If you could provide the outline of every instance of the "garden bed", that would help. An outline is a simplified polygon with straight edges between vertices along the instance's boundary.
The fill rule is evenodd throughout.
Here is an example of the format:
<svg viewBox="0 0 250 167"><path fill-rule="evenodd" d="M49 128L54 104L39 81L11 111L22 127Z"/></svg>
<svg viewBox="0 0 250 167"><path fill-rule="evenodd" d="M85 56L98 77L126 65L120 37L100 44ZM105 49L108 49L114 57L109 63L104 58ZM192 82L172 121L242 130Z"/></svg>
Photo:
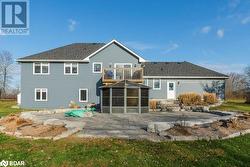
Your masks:
<svg viewBox="0 0 250 167"><path fill-rule="evenodd" d="M221 139L238 136L242 134L245 134L250 132L250 115L248 114L243 114L243 115L231 118L232 119L225 120L221 120L217 121L207 124L196 125L188 127L187 126L183 126L179 124L174 125L173 127L167 130L160 133L160 135L172 140L188 140L209 139Z"/></svg>
<svg viewBox="0 0 250 167"><path fill-rule="evenodd" d="M21 136L38 137L53 137L57 136L61 134L67 130L64 126L56 126L39 124L35 123L32 121L28 119L23 119L18 116L20 115L10 115L6 117L1 119L0 120L0 124L1 130L3 133Z"/></svg>

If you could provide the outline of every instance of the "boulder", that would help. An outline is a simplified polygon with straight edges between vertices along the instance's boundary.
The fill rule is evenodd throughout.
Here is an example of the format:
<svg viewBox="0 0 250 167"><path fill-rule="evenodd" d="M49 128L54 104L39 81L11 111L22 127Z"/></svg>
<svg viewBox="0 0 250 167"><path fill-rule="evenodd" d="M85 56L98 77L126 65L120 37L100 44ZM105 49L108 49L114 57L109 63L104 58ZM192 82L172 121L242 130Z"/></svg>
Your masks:
<svg viewBox="0 0 250 167"><path fill-rule="evenodd" d="M65 126L65 125L64 121L57 119L49 119L43 122L45 123L42 124L46 125L59 126Z"/></svg>
<svg viewBox="0 0 250 167"><path fill-rule="evenodd" d="M159 133L163 131L167 130L173 127L174 125L174 123L170 122L150 122L148 125L147 130L148 132Z"/></svg>

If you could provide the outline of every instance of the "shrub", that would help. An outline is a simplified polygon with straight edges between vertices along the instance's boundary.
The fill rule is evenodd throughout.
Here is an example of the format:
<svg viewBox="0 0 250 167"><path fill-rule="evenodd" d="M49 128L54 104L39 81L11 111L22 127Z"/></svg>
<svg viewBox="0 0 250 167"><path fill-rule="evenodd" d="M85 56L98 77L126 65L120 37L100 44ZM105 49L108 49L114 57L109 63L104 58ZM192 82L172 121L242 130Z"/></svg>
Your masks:
<svg viewBox="0 0 250 167"><path fill-rule="evenodd" d="M208 104L214 104L218 102L217 98L215 93L204 93L203 96L204 102Z"/></svg>
<svg viewBox="0 0 250 167"><path fill-rule="evenodd" d="M193 93L185 93L180 95L179 94L178 100L179 98L180 103L186 105L200 105L201 103L201 96L199 94Z"/></svg>

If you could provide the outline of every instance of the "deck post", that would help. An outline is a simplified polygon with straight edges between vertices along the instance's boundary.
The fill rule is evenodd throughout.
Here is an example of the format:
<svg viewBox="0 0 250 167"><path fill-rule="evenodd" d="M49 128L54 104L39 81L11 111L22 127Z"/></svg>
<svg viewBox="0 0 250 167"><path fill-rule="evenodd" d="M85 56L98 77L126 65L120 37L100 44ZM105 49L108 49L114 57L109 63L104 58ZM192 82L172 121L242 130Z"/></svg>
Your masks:
<svg viewBox="0 0 250 167"><path fill-rule="evenodd" d="M112 88L110 88L110 114L112 114Z"/></svg>
<svg viewBox="0 0 250 167"><path fill-rule="evenodd" d="M102 114L103 112L103 92L101 88L100 90L101 95L100 98L100 108Z"/></svg>
<svg viewBox="0 0 250 167"><path fill-rule="evenodd" d="M124 113L127 113L127 86L125 84L124 91Z"/></svg>
<svg viewBox="0 0 250 167"><path fill-rule="evenodd" d="M138 96L138 100L139 110L139 114L141 114L141 88L139 86Z"/></svg>

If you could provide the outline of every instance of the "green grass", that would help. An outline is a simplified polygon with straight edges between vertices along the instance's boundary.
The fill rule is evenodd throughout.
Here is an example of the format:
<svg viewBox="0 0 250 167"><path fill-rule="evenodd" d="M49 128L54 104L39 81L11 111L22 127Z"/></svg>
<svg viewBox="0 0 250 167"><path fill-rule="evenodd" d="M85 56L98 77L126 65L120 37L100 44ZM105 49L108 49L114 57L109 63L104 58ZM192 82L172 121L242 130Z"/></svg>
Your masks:
<svg viewBox="0 0 250 167"><path fill-rule="evenodd" d="M8 137L4 135L0 135L0 160L23 160L29 166L109 166L180 166L248 166L250 163L250 135L243 136L227 140L205 141L183 142L169 142L155 143L147 141L135 141L111 139L91 139L87 140L73 139L66 139L58 141L42 140L17 139L12 137Z"/></svg>
<svg viewBox="0 0 250 167"><path fill-rule="evenodd" d="M5 116L12 113L17 113L22 111L21 109L11 108L13 106L17 105L16 102L17 101L11 100L0 100L0 117Z"/></svg>
<svg viewBox="0 0 250 167"><path fill-rule="evenodd" d="M152 166L224 166L249 166L250 162L250 134L227 140L202 141L182 142L165 142L157 143L146 141L125 140L111 139L81 139L69 138L57 141L45 140L36 140L20 139L0 134L0 160L24 160L27 166L108 166L141 166L145 167ZM9 108L16 102L4 101L0 101L0 112L3 116L9 113L18 113L20 110Z"/></svg>
<svg viewBox="0 0 250 167"><path fill-rule="evenodd" d="M221 105L217 107L212 107L211 110L216 110L231 111L237 111L246 112L250 112L250 104L246 104L245 101L246 100L239 100L235 99L237 100L227 100Z"/></svg>

